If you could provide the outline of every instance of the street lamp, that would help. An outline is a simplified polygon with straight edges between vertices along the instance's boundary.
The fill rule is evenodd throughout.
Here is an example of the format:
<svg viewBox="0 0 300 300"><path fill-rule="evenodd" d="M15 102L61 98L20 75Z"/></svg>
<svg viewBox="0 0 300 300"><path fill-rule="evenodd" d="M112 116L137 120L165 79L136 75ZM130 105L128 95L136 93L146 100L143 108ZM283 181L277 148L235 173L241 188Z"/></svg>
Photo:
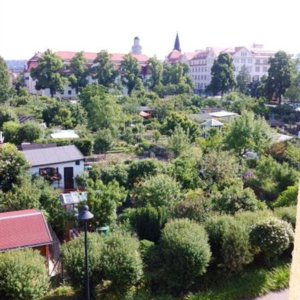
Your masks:
<svg viewBox="0 0 300 300"><path fill-rule="evenodd" d="M84 224L84 233L85 253L85 282L86 300L90 300L90 291L89 282L88 263L88 252L87 233L87 224L89 220L93 219L94 215L89 211L89 207L86 205L84 205L82 209L78 215L78 220L83 222Z"/></svg>

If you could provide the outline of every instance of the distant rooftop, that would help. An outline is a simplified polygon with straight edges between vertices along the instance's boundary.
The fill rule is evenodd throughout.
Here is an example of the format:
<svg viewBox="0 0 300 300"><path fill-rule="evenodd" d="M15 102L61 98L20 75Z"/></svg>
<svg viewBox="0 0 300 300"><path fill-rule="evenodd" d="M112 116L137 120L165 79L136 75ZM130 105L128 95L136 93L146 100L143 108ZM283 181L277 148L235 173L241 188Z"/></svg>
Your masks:
<svg viewBox="0 0 300 300"><path fill-rule="evenodd" d="M233 112L223 111L219 111L217 112L210 113L208 114L212 117L220 118L225 117L235 116L238 116L238 114Z"/></svg>

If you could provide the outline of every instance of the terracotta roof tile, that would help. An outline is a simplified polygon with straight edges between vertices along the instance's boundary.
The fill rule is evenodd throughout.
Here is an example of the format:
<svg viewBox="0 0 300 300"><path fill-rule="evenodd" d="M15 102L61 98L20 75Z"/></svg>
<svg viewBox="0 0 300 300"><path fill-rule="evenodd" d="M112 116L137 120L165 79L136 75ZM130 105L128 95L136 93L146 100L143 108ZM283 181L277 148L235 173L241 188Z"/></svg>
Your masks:
<svg viewBox="0 0 300 300"><path fill-rule="evenodd" d="M28 210L24 210L4 213L0 213L0 252L5 251L11 249L29 247L46 245L52 243L52 237L49 231L48 226L43 215L40 211L33 209Z"/></svg>

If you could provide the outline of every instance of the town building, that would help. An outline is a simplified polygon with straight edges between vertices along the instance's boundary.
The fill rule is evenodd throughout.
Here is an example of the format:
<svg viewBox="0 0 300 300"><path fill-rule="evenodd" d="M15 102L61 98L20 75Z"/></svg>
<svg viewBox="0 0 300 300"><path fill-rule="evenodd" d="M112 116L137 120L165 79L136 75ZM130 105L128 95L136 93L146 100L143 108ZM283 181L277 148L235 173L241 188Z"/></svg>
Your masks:
<svg viewBox="0 0 300 300"><path fill-rule="evenodd" d="M37 67L39 59L42 57L43 53L37 52L33 57L28 60L25 68L24 77L25 81L25 85L29 93L35 95L50 96L50 89L39 90L35 89L36 81L32 79L30 72ZM147 73L147 65L149 57L143 54L142 53L142 48L140 44L140 39L137 37L134 38L134 43L132 47L131 54L138 62L140 67L140 73L142 78L146 77ZM67 51L59 51L54 53L64 62L66 70L72 59L78 52ZM73 99L77 97L76 90L68 85L66 85L62 94L56 92L55 97L63 99ZM122 62L124 58L125 54L117 53L110 53L111 57L111 61L117 70L119 69ZM83 55L86 61L87 67L92 67L97 56L97 53L89 52L84 52ZM89 83L96 82L88 75L87 79Z"/></svg>
<svg viewBox="0 0 300 300"><path fill-rule="evenodd" d="M69 146L52 147L52 146L45 148L23 150L22 152L24 155L30 166L30 172L33 176L38 175L43 177L51 183L53 187L62 189L67 190L72 190L77 187L75 180L76 176L83 174L84 170L84 157L77 147L73 145L67 145Z"/></svg>

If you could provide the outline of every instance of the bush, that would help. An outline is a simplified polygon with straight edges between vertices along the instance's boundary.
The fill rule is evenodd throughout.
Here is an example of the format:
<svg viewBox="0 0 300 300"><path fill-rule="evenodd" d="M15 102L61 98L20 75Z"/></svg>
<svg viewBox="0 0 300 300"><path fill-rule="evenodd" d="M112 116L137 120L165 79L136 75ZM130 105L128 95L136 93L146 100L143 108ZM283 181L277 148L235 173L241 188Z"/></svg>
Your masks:
<svg viewBox="0 0 300 300"><path fill-rule="evenodd" d="M255 211L265 209L266 205L262 202L257 199L252 189L248 188L244 188L239 184L235 184L225 188L221 193L217 193L213 200L213 208L218 211L224 213L229 214L233 214L237 212L244 211Z"/></svg>
<svg viewBox="0 0 300 300"><path fill-rule="evenodd" d="M31 250L23 250L4 253L0 255L0 293L1 299L12 299L16 300L21 299L27 300L28 299L39 299L46 293L49 287L49 278L44 258L40 255L38 251L35 251Z"/></svg>
<svg viewBox="0 0 300 300"><path fill-rule="evenodd" d="M25 142L29 142L31 143L41 138L43 132L39 124L32 122L28 122L21 126L18 132L18 139L19 143Z"/></svg>
<svg viewBox="0 0 300 300"><path fill-rule="evenodd" d="M70 278L72 285L81 289L83 289L83 285L85 281L84 260L85 256L84 251L84 236L80 234L80 237L69 242L64 244L61 249L62 253L63 263L66 270ZM101 272L101 263L103 256L102 251L103 245L103 241L101 237L98 233L88 233L88 254L89 272L91 288L94 288L97 284L101 282L102 277L100 276Z"/></svg>
<svg viewBox="0 0 300 300"><path fill-rule="evenodd" d="M94 147L94 152L98 154L99 153L105 153L111 149L113 145L113 137L110 130L108 129L102 129L98 131L95 138Z"/></svg>
<svg viewBox="0 0 300 300"><path fill-rule="evenodd" d="M117 165L110 166L104 169L101 169L101 175L100 177L104 184L107 184L112 181L115 180L122 186L125 187L127 186L128 178L128 166L123 164L115 164Z"/></svg>
<svg viewBox="0 0 300 300"><path fill-rule="evenodd" d="M293 230L291 225L285 221L280 220L276 218L271 218L261 222L253 226L250 232L250 241L251 245L257 249L257 252L261 252L265 259L268 265L272 259L277 259L289 246L293 240Z"/></svg>
<svg viewBox="0 0 300 300"><path fill-rule="evenodd" d="M295 205L297 204L298 186L294 185L296 186L291 186L287 187L287 189L281 193L277 199L273 204L273 207L278 207Z"/></svg>
<svg viewBox="0 0 300 300"><path fill-rule="evenodd" d="M250 251L250 246L248 240L248 233L245 227L244 227L236 221L230 216L218 216L210 219L206 224L206 229L208 233L210 243L212 252L214 265L223 269L227 271L234 272L240 271L243 267L245 265L251 262L252 258Z"/></svg>
<svg viewBox="0 0 300 300"><path fill-rule="evenodd" d="M103 273L105 280L111 281L110 289L116 293L122 295L131 287L136 284L141 280L143 273L143 267L141 258L139 252L139 244L137 240L126 233L114 232L109 236L104 239L104 244L102 260Z"/></svg>
<svg viewBox="0 0 300 300"><path fill-rule="evenodd" d="M185 196L185 200L176 203L172 209L172 212L175 218L187 218L201 223L206 221L211 212L212 205L211 204L211 200L206 196L202 190L198 189L198 190L188 192Z"/></svg>
<svg viewBox="0 0 300 300"><path fill-rule="evenodd" d="M143 206L150 205L155 207L164 206L168 206L173 202L179 199L180 195L180 188L178 183L174 179L167 175L161 174L154 176L150 177L147 179L139 186L133 191L136 197L138 206Z"/></svg>
<svg viewBox="0 0 300 300"><path fill-rule="evenodd" d="M92 154L93 148L93 140L89 138L80 138L82 139L78 139L74 140L74 144L81 152L84 156L88 156Z"/></svg>
<svg viewBox="0 0 300 300"><path fill-rule="evenodd" d="M165 275L164 279L166 280L168 287L177 291L181 291L184 289L188 289L197 277L205 273L211 257L211 254L208 242L208 237L203 227L187 219L183 219L179 220L174 220L167 223L162 233L161 244L162 256L164 263L164 271Z"/></svg>
<svg viewBox="0 0 300 300"><path fill-rule="evenodd" d="M145 239L157 243L160 238L161 233L161 229L163 228L169 217L169 210L164 207L156 207L158 208L148 206L144 207L135 209L131 215L130 223L135 229L138 235L140 240Z"/></svg>
<svg viewBox="0 0 300 300"><path fill-rule="evenodd" d="M297 206L290 206L288 207L279 207L274 210L274 214L279 218L290 223L293 227L294 229L296 225Z"/></svg>

